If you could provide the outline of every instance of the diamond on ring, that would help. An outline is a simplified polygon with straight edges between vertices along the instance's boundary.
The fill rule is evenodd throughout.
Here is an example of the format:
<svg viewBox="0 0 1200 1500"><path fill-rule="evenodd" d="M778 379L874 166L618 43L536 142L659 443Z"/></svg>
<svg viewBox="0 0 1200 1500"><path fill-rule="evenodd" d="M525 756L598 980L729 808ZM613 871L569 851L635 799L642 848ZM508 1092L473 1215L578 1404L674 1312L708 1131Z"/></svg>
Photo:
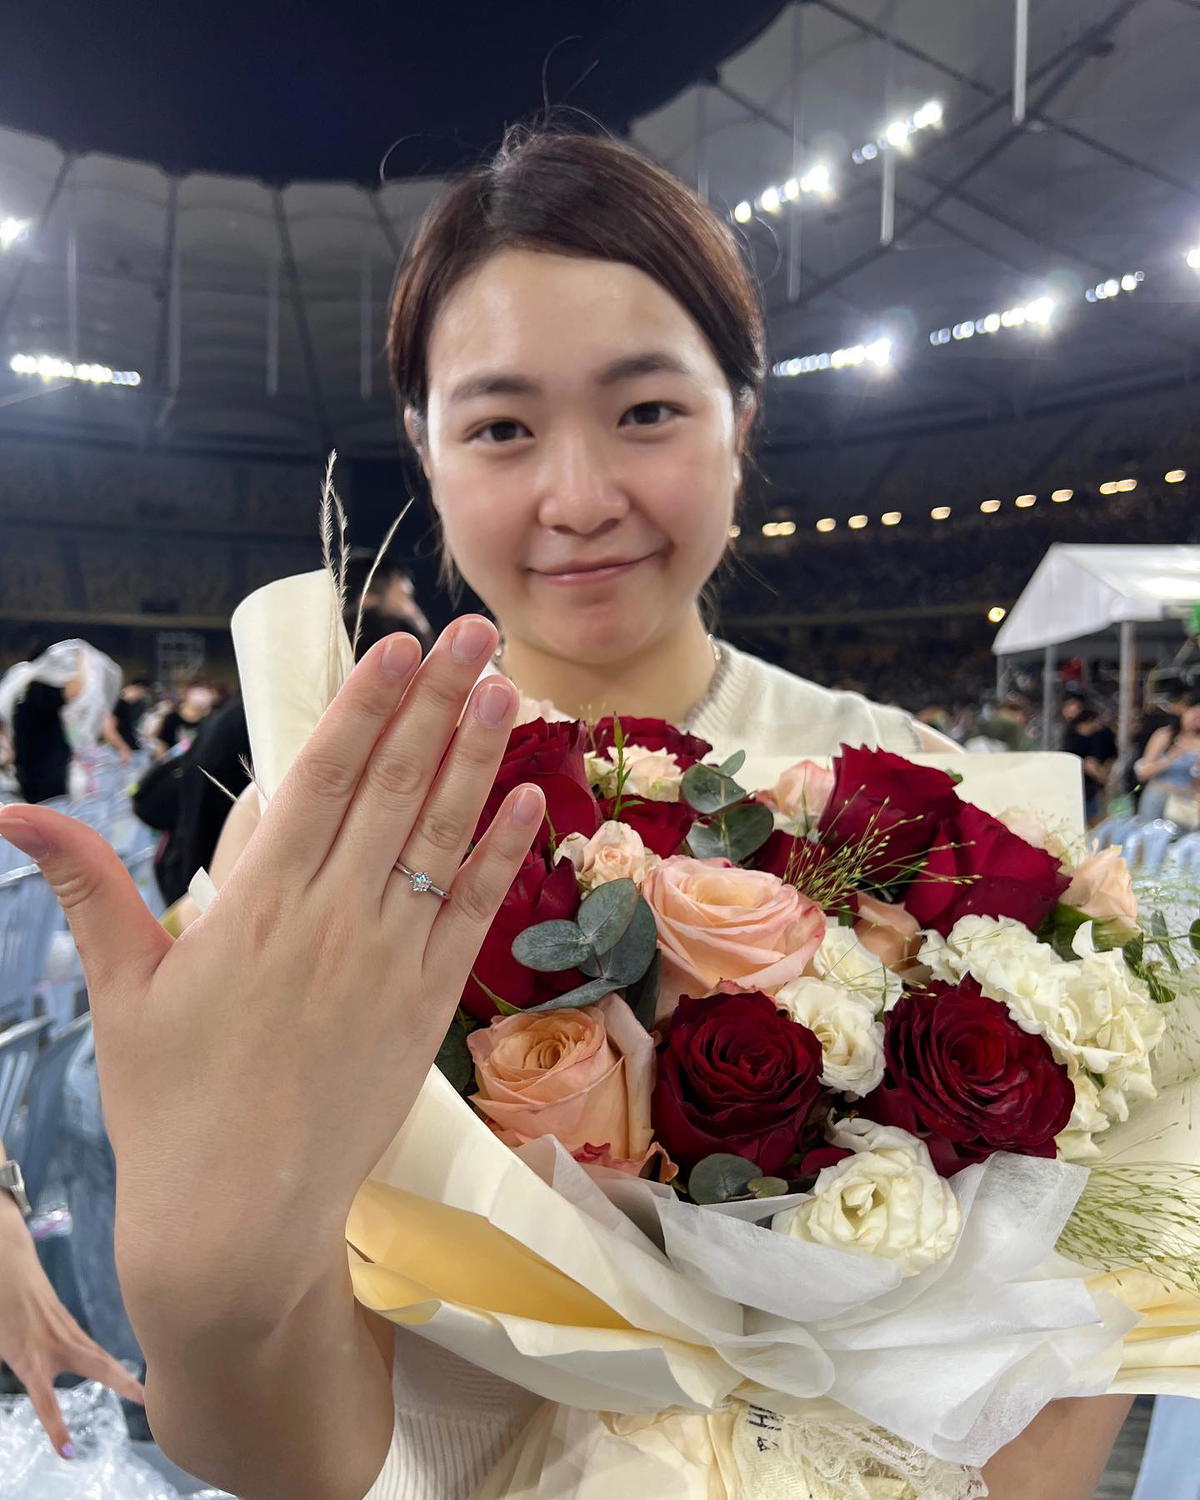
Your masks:
<svg viewBox="0 0 1200 1500"><path fill-rule="evenodd" d="M414 894L422 894L431 893L444 900L449 899L449 893L435 884L427 872L410 870L402 861L397 861L394 868L409 880L411 888Z"/></svg>
<svg viewBox="0 0 1200 1500"><path fill-rule="evenodd" d="M411 878L411 885L413 892L418 894L427 893L431 889L432 883L431 879L427 873L423 872L415 872Z"/></svg>

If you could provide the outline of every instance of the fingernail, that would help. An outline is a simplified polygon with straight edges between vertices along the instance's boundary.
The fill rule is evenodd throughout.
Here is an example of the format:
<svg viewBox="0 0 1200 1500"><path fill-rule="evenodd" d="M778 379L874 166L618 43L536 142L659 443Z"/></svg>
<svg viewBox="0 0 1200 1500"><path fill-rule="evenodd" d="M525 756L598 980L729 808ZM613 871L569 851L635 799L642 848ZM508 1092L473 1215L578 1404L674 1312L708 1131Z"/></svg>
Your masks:
<svg viewBox="0 0 1200 1500"><path fill-rule="evenodd" d="M414 665L414 648L416 643L410 637L399 635L389 638L385 643L380 659L380 669L386 677L397 679L409 676Z"/></svg>
<svg viewBox="0 0 1200 1500"><path fill-rule="evenodd" d="M451 653L454 660L464 664L472 662L486 653L493 641L493 628L481 618L474 617L462 621L455 627L451 639Z"/></svg>
<svg viewBox="0 0 1200 1500"><path fill-rule="evenodd" d="M63 1458L69 1460L74 1459L76 1455L74 1445L70 1442L63 1443L59 1450Z"/></svg>
<svg viewBox="0 0 1200 1500"><path fill-rule="evenodd" d="M529 826L541 821L544 809L541 793L533 787L524 787L514 801L512 812L513 821L518 825Z"/></svg>
<svg viewBox="0 0 1200 1500"><path fill-rule="evenodd" d="M49 852L50 844L42 832L18 817L12 816L0 820L0 833L17 848L34 860L39 860Z"/></svg>
<svg viewBox="0 0 1200 1500"><path fill-rule="evenodd" d="M487 684L480 691L475 701L476 713L481 723L490 728L495 728L502 724L513 708L514 696L512 688L505 682L497 680Z"/></svg>

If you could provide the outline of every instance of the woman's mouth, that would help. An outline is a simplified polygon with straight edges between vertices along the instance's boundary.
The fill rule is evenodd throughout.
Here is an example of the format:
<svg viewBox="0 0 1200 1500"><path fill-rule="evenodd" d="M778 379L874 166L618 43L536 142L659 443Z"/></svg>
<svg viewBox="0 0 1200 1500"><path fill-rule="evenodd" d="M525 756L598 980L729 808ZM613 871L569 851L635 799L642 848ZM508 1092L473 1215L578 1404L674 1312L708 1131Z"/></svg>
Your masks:
<svg viewBox="0 0 1200 1500"><path fill-rule="evenodd" d="M574 562L553 570L533 569L534 575L553 585L564 586L598 585L625 576L653 558L656 554L650 554L644 557L623 561L617 560L592 563Z"/></svg>

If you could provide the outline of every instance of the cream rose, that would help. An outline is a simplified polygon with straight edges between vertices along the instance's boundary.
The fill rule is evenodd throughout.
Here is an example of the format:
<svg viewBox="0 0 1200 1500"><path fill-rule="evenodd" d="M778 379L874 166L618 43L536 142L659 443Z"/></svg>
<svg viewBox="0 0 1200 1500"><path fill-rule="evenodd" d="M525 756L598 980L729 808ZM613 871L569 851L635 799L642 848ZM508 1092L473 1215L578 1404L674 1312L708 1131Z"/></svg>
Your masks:
<svg viewBox="0 0 1200 1500"><path fill-rule="evenodd" d="M880 1084L884 1071L883 1025L875 1019L874 1005L857 992L823 980L802 976L779 989L775 997L778 1006L816 1035L822 1047L823 1067L820 1082L827 1087L859 1097L865 1096Z"/></svg>
<svg viewBox="0 0 1200 1500"><path fill-rule="evenodd" d="M857 898L857 915L853 930L860 943L894 973L914 977L913 971L919 969L918 956L921 944L919 923L903 906L860 893Z"/></svg>
<svg viewBox="0 0 1200 1500"><path fill-rule="evenodd" d="M625 793L656 801L679 802L683 771L674 755L667 752L653 751L633 744L624 749L624 761L626 772Z"/></svg>
<svg viewBox="0 0 1200 1500"><path fill-rule="evenodd" d="M623 879L632 880L640 889L648 872L659 862L659 856L647 850L639 834L625 823L608 821L591 837L576 833L568 835L560 842L556 858L569 859L574 866L582 889L589 892L604 884Z"/></svg>
<svg viewBox="0 0 1200 1500"><path fill-rule="evenodd" d="M1070 884L1060 899L1062 905L1076 909L1102 925L1106 931L1119 941L1124 941L1138 933L1138 905L1129 868L1118 848L1110 846L1089 856L1074 871Z"/></svg>
<svg viewBox="0 0 1200 1500"><path fill-rule="evenodd" d="M760 990L772 993L804 972L825 933L825 917L818 905L771 874L736 867L721 859L699 860L674 855L647 874L642 891L655 916L664 962L664 991L702 996L721 990Z"/></svg>
<svg viewBox="0 0 1200 1500"><path fill-rule="evenodd" d="M835 774L832 768L823 767L811 760L802 760L784 772L772 788L760 793L758 799L789 822L809 825L816 824L824 811L835 784Z"/></svg>
<svg viewBox="0 0 1200 1500"><path fill-rule="evenodd" d="M902 981L884 965L882 961L861 942L852 927L830 924L813 958L813 968L818 976L853 991L872 1004L876 1012L891 1008L902 992Z"/></svg>
<svg viewBox="0 0 1200 1500"><path fill-rule="evenodd" d="M1001 813L998 819L1014 834L1036 848L1042 849L1061 860L1068 855L1068 840L1063 834L1051 830L1034 814L1027 808L1014 806Z"/></svg>
<svg viewBox="0 0 1200 1500"><path fill-rule="evenodd" d="M503 1016L468 1037L478 1091L470 1100L506 1144L516 1146L553 1134L568 1151L636 1176L658 1149L653 1145L650 1118L654 1050L652 1041L623 1000L612 995L587 1008Z"/></svg>
<svg viewBox="0 0 1200 1500"><path fill-rule="evenodd" d="M774 1216L771 1228L794 1237L839 1249L873 1254L893 1261L906 1277L918 1274L945 1256L956 1244L962 1217L951 1186L935 1172L925 1144L903 1130L857 1119L844 1123L832 1133L833 1144L847 1147L855 1153L820 1172L809 1200Z"/></svg>

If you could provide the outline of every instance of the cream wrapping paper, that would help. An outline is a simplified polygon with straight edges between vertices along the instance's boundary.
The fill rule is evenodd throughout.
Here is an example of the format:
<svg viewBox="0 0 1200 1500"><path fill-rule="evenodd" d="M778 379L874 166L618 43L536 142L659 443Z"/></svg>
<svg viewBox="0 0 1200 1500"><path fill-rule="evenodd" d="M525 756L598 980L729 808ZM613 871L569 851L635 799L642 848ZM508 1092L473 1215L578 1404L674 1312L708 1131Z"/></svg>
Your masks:
<svg viewBox="0 0 1200 1500"><path fill-rule="evenodd" d="M867 1419L954 1465L982 1463L1052 1397L1116 1390L1198 1392L1200 1312L1149 1276L1092 1277L1052 1255L1053 1242L1083 1180L1083 1168L1001 1157L954 1180L967 1221L962 1242L947 1262L901 1284L893 1269L849 1254L781 1240L733 1215L695 1209L647 1183L598 1184L550 1141L510 1152L434 1070L406 1123L362 1189L347 1226L351 1271L359 1300L452 1351L547 1398L547 1403L509 1457L512 1472L477 1497L610 1497L615 1482L629 1493L774 1500L775 1490L747 1488L733 1455L734 1414L761 1403L797 1422L823 1411L834 1424ZM328 575L318 572L268 585L241 605L233 622L258 786L268 799L349 669L350 651ZM1078 772L1067 756L911 757L951 767L964 778L959 793L996 814L1018 803L1077 832ZM1181 1139L1180 1110L1196 1106L1187 1089L1161 1099L1159 1139L1170 1160L1196 1161L1194 1131ZM574 1489L535 1487L582 1445L594 1455ZM741 773L750 786L770 785L787 765L765 761ZM882 1477L867 1500L909 1494ZM771 1275L753 1275L752 1260L769 1255ZM971 1493L960 1469L951 1500ZM987 1297L971 1278L987 1265ZM784 1249L797 1254L785 1269L777 1258Z"/></svg>

